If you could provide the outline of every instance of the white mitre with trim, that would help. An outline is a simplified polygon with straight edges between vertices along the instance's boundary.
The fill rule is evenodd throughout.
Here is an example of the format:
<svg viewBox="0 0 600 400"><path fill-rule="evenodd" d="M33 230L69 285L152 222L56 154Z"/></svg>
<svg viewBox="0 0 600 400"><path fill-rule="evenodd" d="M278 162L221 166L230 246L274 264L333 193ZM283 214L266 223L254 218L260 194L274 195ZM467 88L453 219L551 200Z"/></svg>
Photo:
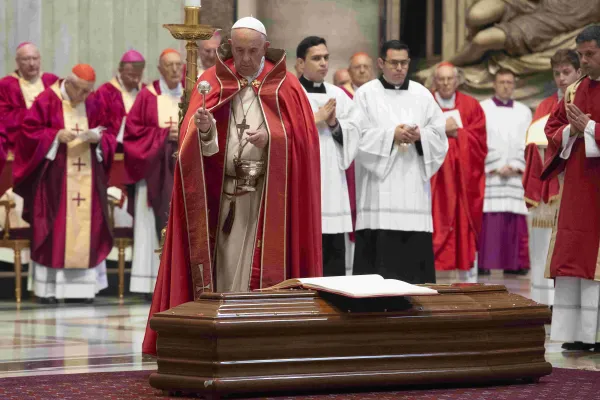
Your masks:
<svg viewBox="0 0 600 400"><path fill-rule="evenodd" d="M262 22L255 18L251 16L249 17L245 17L240 19L232 26L232 30L237 29L244 28L251 29L263 34L263 35L267 36L266 29Z"/></svg>

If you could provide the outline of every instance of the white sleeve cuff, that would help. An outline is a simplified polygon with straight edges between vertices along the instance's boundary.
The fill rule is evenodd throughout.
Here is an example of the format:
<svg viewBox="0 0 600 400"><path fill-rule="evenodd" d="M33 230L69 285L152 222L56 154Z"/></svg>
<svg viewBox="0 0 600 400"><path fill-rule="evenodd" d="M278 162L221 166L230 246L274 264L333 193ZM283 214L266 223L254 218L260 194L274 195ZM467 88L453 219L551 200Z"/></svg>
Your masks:
<svg viewBox="0 0 600 400"><path fill-rule="evenodd" d="M212 139L208 141L203 141L201 131L197 130L198 135L200 139L202 151L203 156L211 156L219 152L218 138L218 134L216 128L216 120L213 119L213 122L210 129L207 133L211 133Z"/></svg>
<svg viewBox="0 0 600 400"><path fill-rule="evenodd" d="M584 131L584 136L586 157L591 158L595 158L600 157L600 149L596 141L595 135L596 121L590 120L587 125Z"/></svg>
<svg viewBox="0 0 600 400"><path fill-rule="evenodd" d="M577 138L576 136L571 137L570 135L571 129L570 125L567 125L564 129L562 135L562 146L563 150L561 152L560 157L564 159L568 159L570 156L572 149L573 146Z"/></svg>
<svg viewBox="0 0 600 400"><path fill-rule="evenodd" d="M54 161L55 157L56 157L59 145L58 137L58 133L57 135L52 143L51 147L48 152L45 158L51 161Z"/></svg>
<svg viewBox="0 0 600 400"><path fill-rule="evenodd" d="M117 142L122 144L123 142L124 132L126 124L126 116L124 116L117 136Z"/></svg>

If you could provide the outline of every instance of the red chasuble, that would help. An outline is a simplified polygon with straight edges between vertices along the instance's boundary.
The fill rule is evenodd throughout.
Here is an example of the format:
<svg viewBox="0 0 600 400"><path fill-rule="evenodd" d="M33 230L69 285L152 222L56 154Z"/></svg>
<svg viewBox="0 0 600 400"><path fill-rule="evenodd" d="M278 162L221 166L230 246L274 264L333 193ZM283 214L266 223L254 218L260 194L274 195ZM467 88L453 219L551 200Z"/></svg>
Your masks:
<svg viewBox="0 0 600 400"><path fill-rule="evenodd" d="M536 207L541 203L548 203L557 198L559 191L559 184L557 176L549 180L542 181L541 176L544 161L541 156L538 147L535 143L529 143L525 149L526 168L523 175L523 184L525 192L525 200L528 208ZM542 101L537 108L532 120L532 124L539 120L548 116L553 110L558 103L558 96L555 94L547 98Z"/></svg>
<svg viewBox="0 0 600 400"><path fill-rule="evenodd" d="M65 128L63 100L60 96L59 81L38 96L23 123L22 134L17 138L13 172L15 192L24 198L23 219L32 224L31 258L38 263L47 267L57 268L94 267L104 260L112 248L112 237L108 222L108 212L106 191L107 177L116 147L115 133L106 119L106 114L101 102L90 96L85 103L85 114L81 120L89 129L99 126L106 127L99 144L90 144L83 148L76 162L72 162L73 148L61 143L54 160L50 161L46 157L59 130ZM89 195L70 192L77 171L87 170L89 174L85 178ZM89 248L89 253L79 258L79 265L70 265L69 252L82 247ZM96 154L97 145L101 147L103 162L99 163ZM88 210L87 216L76 215L80 207ZM79 226L74 227L68 215L78 218ZM67 128L81 133L82 127L78 124ZM77 238L87 238L88 243L77 242ZM81 150L85 143L76 147Z"/></svg>
<svg viewBox="0 0 600 400"><path fill-rule="evenodd" d="M153 209L156 221L157 235L166 226L173 185L173 179L175 164L174 154L177 150L177 143L169 141L169 125L178 123L176 113L167 117L161 114L163 110L159 112L158 99L161 93L158 79L151 85L142 89L137 96L133 106L128 114L123 142L125 168L130 179L135 182L145 179L147 183L148 193L148 201Z"/></svg>
<svg viewBox="0 0 600 400"><path fill-rule="evenodd" d="M435 269L440 270L470 270L475 260L477 239L481 230L485 185L485 160L487 153L486 124L484 112L477 99L456 91L455 108L460 112L463 128L459 128L457 138L448 137L449 149L442 167L431 179L432 195L432 210L434 225L433 239L435 258ZM444 112L452 110L441 108Z"/></svg>
<svg viewBox="0 0 600 400"><path fill-rule="evenodd" d="M289 278L322 276L322 243L320 197L320 161L319 138L311 107L298 80L286 71L285 52L278 50L268 50L263 73L251 84L258 96L270 136L264 194L259 213L260 217L250 283L251 289L267 287ZM231 99L249 83L237 74L230 53L202 75L199 81L207 80L213 88L207 96L207 107L213 114L217 122L219 153L209 157L202 157L200 139L193 121L193 114L203 103L195 87L183 125L167 232L150 315L196 299L203 291L215 291L215 251L229 123ZM143 353L156 354L156 333L148 327L143 345Z"/></svg>
<svg viewBox="0 0 600 400"><path fill-rule="evenodd" d="M545 131L549 143L548 152L542 179L554 177L564 171L564 180L562 184L557 223L552 236L549 252L551 259L549 268L546 272L546 277L553 278L559 276L576 277L600 281L600 158L586 158L584 137L578 137L573 146L570 156L567 160L560 158L563 130L569 123L566 116L565 101L572 101L586 114L591 114L591 119L596 121L595 136L595 143L600 146L600 82L585 77L578 83L573 97L568 89L564 100L554 109L546 126Z"/></svg>
<svg viewBox="0 0 600 400"><path fill-rule="evenodd" d="M8 147L7 143L8 141L5 129L1 123L0 121L0 173L2 172L7 159Z"/></svg>
<svg viewBox="0 0 600 400"><path fill-rule="evenodd" d="M24 117L28 108L30 108L36 95L40 93L39 90L44 90L58 80L57 76L47 73L42 74L38 90L34 87L30 87L20 79L19 75L15 72L5 77L0 80L0 120L4 126L8 137L8 143L9 149L13 149L16 139L20 132Z"/></svg>

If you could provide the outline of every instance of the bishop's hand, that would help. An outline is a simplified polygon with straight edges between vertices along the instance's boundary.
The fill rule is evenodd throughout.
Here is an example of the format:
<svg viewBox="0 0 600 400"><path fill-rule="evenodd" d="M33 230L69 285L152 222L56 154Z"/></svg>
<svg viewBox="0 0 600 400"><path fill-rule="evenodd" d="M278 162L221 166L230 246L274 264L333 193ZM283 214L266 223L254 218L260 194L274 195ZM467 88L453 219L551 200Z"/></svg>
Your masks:
<svg viewBox="0 0 600 400"><path fill-rule="evenodd" d="M256 130L246 130L245 132L248 136L247 141L251 144L258 148L262 149L266 147L268 143L269 139L269 135L265 128L261 128Z"/></svg>
<svg viewBox="0 0 600 400"><path fill-rule="evenodd" d="M453 138L457 137L458 125L453 117L451 117L446 120L446 129L445 127L447 137L453 137Z"/></svg>
<svg viewBox="0 0 600 400"><path fill-rule="evenodd" d="M210 130L213 118L212 114L208 110L201 108L199 108L194 115L194 120L196 128L202 133L206 133Z"/></svg>
<svg viewBox="0 0 600 400"><path fill-rule="evenodd" d="M73 131L65 129L60 129L57 134L58 140L61 143L68 143L75 139L78 136Z"/></svg>

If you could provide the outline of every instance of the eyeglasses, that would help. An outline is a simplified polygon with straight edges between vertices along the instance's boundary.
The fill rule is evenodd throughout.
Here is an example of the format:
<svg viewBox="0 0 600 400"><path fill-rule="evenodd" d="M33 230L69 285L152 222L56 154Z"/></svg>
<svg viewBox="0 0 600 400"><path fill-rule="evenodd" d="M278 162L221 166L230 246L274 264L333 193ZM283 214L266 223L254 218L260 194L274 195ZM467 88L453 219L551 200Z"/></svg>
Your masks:
<svg viewBox="0 0 600 400"><path fill-rule="evenodd" d="M385 60L384 58L384 62L389 64L391 66L396 69L397 68L400 66L403 68L407 68L411 60L410 59L400 60Z"/></svg>

